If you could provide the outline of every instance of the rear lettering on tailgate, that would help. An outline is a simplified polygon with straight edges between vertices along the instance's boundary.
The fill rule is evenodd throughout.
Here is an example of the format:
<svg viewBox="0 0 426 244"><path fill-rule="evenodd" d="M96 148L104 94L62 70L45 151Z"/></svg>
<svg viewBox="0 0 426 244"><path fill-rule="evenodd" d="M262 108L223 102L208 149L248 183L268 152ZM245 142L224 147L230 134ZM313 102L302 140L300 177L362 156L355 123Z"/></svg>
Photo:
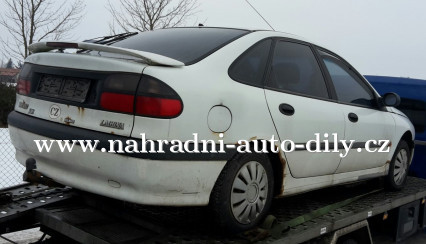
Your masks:
<svg viewBox="0 0 426 244"><path fill-rule="evenodd" d="M125 124L121 122L110 121L106 120L102 120L100 124L100 126L105 127L113 128L115 129L124 130L124 126Z"/></svg>

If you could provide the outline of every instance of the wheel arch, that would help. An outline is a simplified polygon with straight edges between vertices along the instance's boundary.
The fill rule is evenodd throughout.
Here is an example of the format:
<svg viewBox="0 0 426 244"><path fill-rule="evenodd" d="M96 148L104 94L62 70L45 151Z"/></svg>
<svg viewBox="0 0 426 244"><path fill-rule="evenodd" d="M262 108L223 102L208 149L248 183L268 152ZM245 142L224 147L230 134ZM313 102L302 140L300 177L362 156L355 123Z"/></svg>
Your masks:
<svg viewBox="0 0 426 244"><path fill-rule="evenodd" d="M414 155L414 150L415 146L414 139L413 141L414 136L411 131L406 131L401 138L400 141L404 140L408 144L410 151L410 165L412 160L412 159Z"/></svg>
<svg viewBox="0 0 426 244"><path fill-rule="evenodd" d="M283 195L284 189L284 181L286 165L287 163L282 154L280 150L279 152L275 153L270 150L271 149L271 145L270 141L266 140L268 152L267 154L268 158L273 170L274 180L274 197L281 196ZM251 140L249 143L251 149L255 148L254 147L254 141L258 141L258 145L262 145L261 143L262 139L254 139L256 140ZM227 164L235 158L239 153L237 152L227 161L226 165ZM274 148L277 148L276 144Z"/></svg>
<svg viewBox="0 0 426 244"><path fill-rule="evenodd" d="M287 163L280 151L279 150L276 154L270 150L271 148L271 142L266 140L268 152L267 154L268 158L273 170L274 178L274 197L280 196L283 194L284 188L284 183L283 185L284 180L286 164ZM254 144L252 140L250 143L250 146L252 149ZM261 140L255 140L258 141L258 145L261 145ZM275 148L277 149L276 145Z"/></svg>
<svg viewBox="0 0 426 244"><path fill-rule="evenodd" d="M401 140L403 140L407 142L411 150L412 149L414 148L414 144L413 135L411 132L412 131L406 131L401 138Z"/></svg>

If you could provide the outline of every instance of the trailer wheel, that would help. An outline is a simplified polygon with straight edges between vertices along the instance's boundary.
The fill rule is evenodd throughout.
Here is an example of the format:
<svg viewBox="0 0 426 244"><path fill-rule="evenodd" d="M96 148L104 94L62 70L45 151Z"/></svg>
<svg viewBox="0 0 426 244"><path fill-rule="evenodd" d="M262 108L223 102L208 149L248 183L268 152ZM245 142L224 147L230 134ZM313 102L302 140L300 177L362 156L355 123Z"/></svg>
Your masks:
<svg viewBox="0 0 426 244"><path fill-rule="evenodd" d="M228 162L222 171L213 189L210 199L210 205L217 223L226 231L234 233L240 232L251 229L258 225L265 218L270 207L273 195L274 180L272 167L266 154L258 154L238 154L233 159Z"/></svg>
<svg viewBox="0 0 426 244"><path fill-rule="evenodd" d="M386 178L388 188L392 190L401 190L404 186L406 182L408 173L409 163L411 156L410 150L407 142L403 141L403 140L399 142L389 166L389 170L388 174Z"/></svg>

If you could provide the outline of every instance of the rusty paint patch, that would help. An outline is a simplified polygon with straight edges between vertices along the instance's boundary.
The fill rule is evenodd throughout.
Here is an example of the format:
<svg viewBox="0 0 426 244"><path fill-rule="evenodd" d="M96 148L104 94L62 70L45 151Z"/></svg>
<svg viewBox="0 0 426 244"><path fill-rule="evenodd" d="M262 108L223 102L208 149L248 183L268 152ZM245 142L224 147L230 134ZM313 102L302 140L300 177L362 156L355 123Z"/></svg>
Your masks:
<svg viewBox="0 0 426 244"><path fill-rule="evenodd" d="M278 154L282 167L282 179L280 192L280 196L282 196L284 193L284 182L286 175L285 171L286 167L286 161L283 156L281 150L280 151L279 149ZM276 144L275 147L277 148Z"/></svg>
<svg viewBox="0 0 426 244"><path fill-rule="evenodd" d="M73 120L68 116L64 119L64 123L67 125L70 125L71 124Z"/></svg>
<svg viewBox="0 0 426 244"><path fill-rule="evenodd" d="M214 131L211 132L213 136L217 137L218 140L223 140L223 139L225 135L225 133L223 132L212 132ZM222 135L222 136L219 135L223 134Z"/></svg>
<svg viewBox="0 0 426 244"><path fill-rule="evenodd" d="M389 142L388 147L390 148L392 146L392 142Z"/></svg>
<svg viewBox="0 0 426 244"><path fill-rule="evenodd" d="M390 164L390 160L386 161L385 165L388 164Z"/></svg>
<svg viewBox="0 0 426 244"><path fill-rule="evenodd" d="M77 107L79 115L82 116L84 116L85 110L85 108L81 107Z"/></svg>
<svg viewBox="0 0 426 244"><path fill-rule="evenodd" d="M248 140L251 141L257 140L257 136L253 136L255 137L252 137Z"/></svg>
<svg viewBox="0 0 426 244"><path fill-rule="evenodd" d="M114 135L116 133L113 131L109 132Z"/></svg>

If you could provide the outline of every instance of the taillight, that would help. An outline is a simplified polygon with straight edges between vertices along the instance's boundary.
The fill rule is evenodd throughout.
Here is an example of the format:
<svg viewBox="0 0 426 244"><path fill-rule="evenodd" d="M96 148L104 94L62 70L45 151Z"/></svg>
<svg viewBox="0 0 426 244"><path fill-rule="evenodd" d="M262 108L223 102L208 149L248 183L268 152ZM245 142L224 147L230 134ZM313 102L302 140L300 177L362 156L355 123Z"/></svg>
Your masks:
<svg viewBox="0 0 426 244"><path fill-rule="evenodd" d="M128 113L133 113L134 107L134 96L132 95L113 93L108 92L104 92L101 96L100 104L102 108L107 109L113 111Z"/></svg>
<svg viewBox="0 0 426 244"><path fill-rule="evenodd" d="M158 118L171 118L176 117L183 111L183 104L177 93L169 86L159 80L149 76L143 76L139 83L139 76L131 74L118 74L109 76L104 83L100 100L100 107L105 110L124 113L134 113L139 116L153 117Z"/></svg>
<svg viewBox="0 0 426 244"><path fill-rule="evenodd" d="M183 103L178 95L171 87L159 80L149 76L144 76L141 81L137 94L136 101L136 115L143 116L161 118L173 118L179 116L183 109Z"/></svg>
<svg viewBox="0 0 426 244"><path fill-rule="evenodd" d="M134 113L134 105L135 95L140 77L140 75L128 74L116 74L108 76L103 85L102 93L100 99L100 106L104 109L110 111L126 113Z"/></svg>
<svg viewBox="0 0 426 244"><path fill-rule="evenodd" d="M19 79L17 82L16 91L18 94L23 95L28 95L30 93L31 87L31 82L27 80Z"/></svg>
<svg viewBox="0 0 426 244"><path fill-rule="evenodd" d="M32 65L27 63L25 63L21 69L21 70L18 76L17 81L16 91L17 93L22 95L26 95L30 94L31 90L32 69Z"/></svg>
<svg viewBox="0 0 426 244"><path fill-rule="evenodd" d="M165 117L169 118L171 117L175 117L181 113L182 109L182 104L180 100L174 99L161 98L153 97L138 96L136 104L136 114L139 115L154 117Z"/></svg>

